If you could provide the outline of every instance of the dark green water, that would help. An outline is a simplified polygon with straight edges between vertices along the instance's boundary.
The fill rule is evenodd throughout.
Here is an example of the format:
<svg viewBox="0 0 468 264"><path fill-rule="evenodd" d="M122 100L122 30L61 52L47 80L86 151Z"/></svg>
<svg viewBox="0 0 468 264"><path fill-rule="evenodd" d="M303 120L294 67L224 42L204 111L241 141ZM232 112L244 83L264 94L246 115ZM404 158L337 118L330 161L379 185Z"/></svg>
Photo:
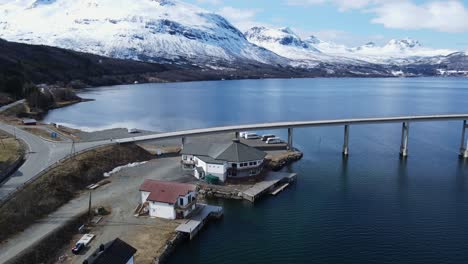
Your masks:
<svg viewBox="0 0 468 264"><path fill-rule="evenodd" d="M225 206L225 217L220 221L210 223L197 238L179 248L170 263L466 263L468 258L468 164L457 158L461 132L461 122L411 123L408 160L402 161L398 156L401 132L401 124L351 126L350 157L344 161L341 152L343 127L295 129L295 145L305 153L304 159L284 170L298 172L298 182L275 197L266 197L253 205L247 202L215 200L211 202ZM163 131L232 124L273 121L385 116L421 114L468 113L468 79L423 78L419 79L334 79L266 80L143 85L114 87L86 92L83 96L98 100L52 111L47 120L91 128L125 125ZM284 137L286 131L274 131Z"/></svg>

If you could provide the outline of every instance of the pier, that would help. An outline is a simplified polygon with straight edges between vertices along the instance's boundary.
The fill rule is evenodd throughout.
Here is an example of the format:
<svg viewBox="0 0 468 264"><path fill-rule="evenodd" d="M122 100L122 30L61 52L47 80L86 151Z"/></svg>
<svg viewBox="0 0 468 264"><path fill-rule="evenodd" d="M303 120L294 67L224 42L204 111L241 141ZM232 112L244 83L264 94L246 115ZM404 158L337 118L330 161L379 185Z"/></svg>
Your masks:
<svg viewBox="0 0 468 264"><path fill-rule="evenodd" d="M271 172L269 172L262 181L257 183L250 188L246 190L242 193L242 197L248 201L253 202L257 199L263 195L268 192L273 193L278 186L278 185L292 182L296 180L297 174L295 173ZM282 191L288 185L279 187ZM278 191L275 195L279 192Z"/></svg>
<svg viewBox="0 0 468 264"><path fill-rule="evenodd" d="M178 226L176 229L177 232L185 233L189 235L190 239L196 236L197 233L202 229L206 222L210 217L220 218L223 214L223 208L219 206L215 206L203 204L199 204L201 207L200 211L185 222Z"/></svg>

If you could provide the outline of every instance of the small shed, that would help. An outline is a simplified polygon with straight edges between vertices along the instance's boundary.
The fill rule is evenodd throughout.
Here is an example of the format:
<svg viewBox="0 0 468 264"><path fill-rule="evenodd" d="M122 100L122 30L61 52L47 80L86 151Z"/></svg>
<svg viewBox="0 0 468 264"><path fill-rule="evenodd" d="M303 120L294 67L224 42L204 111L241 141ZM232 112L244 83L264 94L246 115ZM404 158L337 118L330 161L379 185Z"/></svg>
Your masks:
<svg viewBox="0 0 468 264"><path fill-rule="evenodd" d="M34 119L23 119L22 121L23 125L36 125L37 123L38 122Z"/></svg>

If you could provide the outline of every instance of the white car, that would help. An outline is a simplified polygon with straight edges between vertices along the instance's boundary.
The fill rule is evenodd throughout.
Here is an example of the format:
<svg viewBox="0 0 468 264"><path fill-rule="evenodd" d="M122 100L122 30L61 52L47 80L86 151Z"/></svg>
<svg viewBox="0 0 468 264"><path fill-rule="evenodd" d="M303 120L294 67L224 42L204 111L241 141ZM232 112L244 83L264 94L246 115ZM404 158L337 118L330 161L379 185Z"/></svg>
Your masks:
<svg viewBox="0 0 468 264"><path fill-rule="evenodd" d="M266 141L270 138L275 138L276 136L272 134L265 134L267 135L262 135L261 139L262 141Z"/></svg>
<svg viewBox="0 0 468 264"><path fill-rule="evenodd" d="M249 132L240 132L239 135L240 138L245 138L245 135Z"/></svg>
<svg viewBox="0 0 468 264"><path fill-rule="evenodd" d="M281 138L275 137L273 138L271 138L267 139L266 143L269 144L278 144L283 143L283 140L279 139Z"/></svg>
<svg viewBox="0 0 468 264"><path fill-rule="evenodd" d="M247 139L258 139L261 137L255 133L248 133L246 134L245 134L244 138Z"/></svg>

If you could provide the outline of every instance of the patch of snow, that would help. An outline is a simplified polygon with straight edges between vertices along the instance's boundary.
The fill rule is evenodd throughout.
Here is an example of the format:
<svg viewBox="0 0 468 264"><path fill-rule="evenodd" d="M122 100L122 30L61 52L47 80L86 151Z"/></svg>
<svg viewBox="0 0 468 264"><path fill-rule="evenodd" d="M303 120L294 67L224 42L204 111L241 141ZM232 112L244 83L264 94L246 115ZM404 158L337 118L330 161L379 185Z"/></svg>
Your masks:
<svg viewBox="0 0 468 264"><path fill-rule="evenodd" d="M120 166L119 166L115 168L109 172L105 172L103 175L104 177L108 177L112 176L112 175L117 173L126 168L133 168L144 164L148 162L146 161L142 162L140 162L130 163L126 165Z"/></svg>

